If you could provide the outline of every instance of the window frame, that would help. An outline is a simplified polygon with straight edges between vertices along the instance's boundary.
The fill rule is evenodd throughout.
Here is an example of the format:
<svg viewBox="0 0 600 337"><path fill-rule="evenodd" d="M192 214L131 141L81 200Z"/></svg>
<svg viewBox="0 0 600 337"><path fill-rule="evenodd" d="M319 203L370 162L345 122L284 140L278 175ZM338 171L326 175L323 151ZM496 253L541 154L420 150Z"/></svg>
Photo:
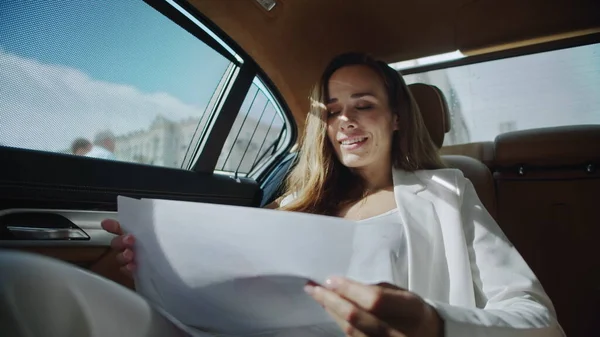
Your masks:
<svg viewBox="0 0 600 337"><path fill-rule="evenodd" d="M221 151L243 103L244 99L252 84L255 77L259 79L266 90L265 94L271 98L281 114L287 129L286 140L288 144L275 153L270 159L245 176L251 177L258 182L262 181L277 162L283 156L293 147L297 138L297 126L289 107L276 87L266 74L244 50L215 24L186 0L142 0L147 4L228 59L237 67L220 92L215 92L219 97L217 102L211 111L205 111L209 118L205 132L201 133L199 140L191 143L193 155L185 159L181 167L197 173L214 173L237 176L236 172L221 172L216 170L216 165ZM173 5L173 3L199 22L195 22Z"/></svg>
<svg viewBox="0 0 600 337"><path fill-rule="evenodd" d="M216 168L214 172L223 175L227 175L236 177L248 177L260 180L270 166L278 164L273 162L281 156L288 152L289 146L280 147L279 143L281 142L289 144L292 143L292 133L289 131L294 127L289 118L286 118L280 103L275 97L273 93L265 83L264 79L256 75L251 84L257 87L257 93L261 92L272 105L276 115L280 117L283 122L282 130L277 138L276 142L268 146L261 148L266 151L261 155L259 152L254 159L254 162L249 172L240 172L239 169L235 171L229 171ZM275 144L275 151L272 155L267 155L269 148ZM244 126L242 124L239 131ZM234 151L233 148L229 150Z"/></svg>
<svg viewBox="0 0 600 337"><path fill-rule="evenodd" d="M293 118L286 118L283 107L281 105L281 101L275 98L273 93L268 86L265 85L264 79L258 77L259 79L265 87L263 92L272 103L276 110L276 113L281 114L284 124L277 142L288 142L287 146L284 146L279 149L264 162L260 164L261 158L260 153L259 153L255 163L250 171L245 176L247 177L256 178L257 181L262 181L272 168L274 166L278 165L278 161L287 155L290 149L294 146L297 134L296 126Z"/></svg>
<svg viewBox="0 0 600 337"><path fill-rule="evenodd" d="M600 45L600 32L579 36L516 48L484 54L465 57L460 59L447 61L399 70L396 71L403 78L410 75L419 75L434 71L443 70L472 65L528 56L593 45ZM481 140L472 140L467 143L443 144L442 148L454 146L460 146L479 143L492 142L500 135L508 132L530 130L537 128L556 127L554 126L538 126L533 128L514 129L500 132L493 139ZM436 86L436 83L416 82L407 82L407 84L422 83ZM450 114L452 114L452 107L450 107ZM560 126L570 126L566 124ZM445 139L449 138L446 135Z"/></svg>
<svg viewBox="0 0 600 337"><path fill-rule="evenodd" d="M178 9L168 2L170 1L186 10L181 1L175 0L141 0L153 8L179 26L203 42L212 49L214 50L233 63L239 66L241 63L239 59L233 54L221 43L213 38L209 33L196 23L194 22ZM191 15L201 23L203 22L196 15Z"/></svg>
<svg viewBox="0 0 600 337"><path fill-rule="evenodd" d="M402 75L410 75L462 66L475 64L522 56L530 55L571 48L600 43L600 33L591 34L532 45L489 53L464 57L459 59L404 69L398 72Z"/></svg>

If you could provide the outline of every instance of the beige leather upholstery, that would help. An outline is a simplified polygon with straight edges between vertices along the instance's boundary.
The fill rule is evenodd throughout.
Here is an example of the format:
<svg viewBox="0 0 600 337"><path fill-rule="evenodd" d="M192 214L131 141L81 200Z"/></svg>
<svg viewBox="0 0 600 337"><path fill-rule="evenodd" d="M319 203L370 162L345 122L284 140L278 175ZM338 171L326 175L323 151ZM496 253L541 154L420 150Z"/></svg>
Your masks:
<svg viewBox="0 0 600 337"><path fill-rule="evenodd" d="M600 250L598 244L600 233L600 125L588 125L537 129L507 133L496 138L496 154L497 170L494 174L497 188L497 202L499 218L503 230L537 275L555 305L559 321L569 336L591 336L598 332L597 322L600 305Z"/></svg>
<svg viewBox="0 0 600 337"><path fill-rule="evenodd" d="M441 148L443 143L445 135L450 129L449 107L440 89L434 86L420 83L410 84L409 88L420 109L426 126L432 139L438 148ZM482 162L470 157L459 155L442 155L442 158L449 167L460 169L467 178L472 182L481 201L491 215L496 218L495 186L491 172Z"/></svg>
<svg viewBox="0 0 600 337"><path fill-rule="evenodd" d="M478 160L482 162L491 169L494 165L495 155L494 149L495 143L492 141L488 141L484 142L478 142L445 146L440 149L440 155L462 155L470 157Z"/></svg>
<svg viewBox="0 0 600 337"><path fill-rule="evenodd" d="M450 130L451 126L448 106L444 96L440 89L434 86L421 83L409 84L409 88L418 105L425 123L425 124L434 143L438 148L441 148L443 144L445 134Z"/></svg>
<svg viewBox="0 0 600 337"><path fill-rule="evenodd" d="M495 190L495 183L492 175L488 168L479 161L471 157L459 155L446 155L441 156L448 166L460 169L467 178L472 181L475 186L478 195L483 204L493 217L497 220L497 210Z"/></svg>
<svg viewBox="0 0 600 337"><path fill-rule="evenodd" d="M463 144L442 147L445 135L451 128L451 120L449 108L446 100L441 90L435 86L421 83L415 83L408 86L411 92L418 104L420 109L426 126L434 143L440 150L440 155L462 155L471 157L476 159L491 167L494 159L494 142L483 142Z"/></svg>
<svg viewBox="0 0 600 337"><path fill-rule="evenodd" d="M600 157L600 125L582 125L578 126L567 126L517 131L499 135L496 139L496 150L495 161L498 166L508 166L524 164L535 166L576 165L591 162L599 163Z"/></svg>

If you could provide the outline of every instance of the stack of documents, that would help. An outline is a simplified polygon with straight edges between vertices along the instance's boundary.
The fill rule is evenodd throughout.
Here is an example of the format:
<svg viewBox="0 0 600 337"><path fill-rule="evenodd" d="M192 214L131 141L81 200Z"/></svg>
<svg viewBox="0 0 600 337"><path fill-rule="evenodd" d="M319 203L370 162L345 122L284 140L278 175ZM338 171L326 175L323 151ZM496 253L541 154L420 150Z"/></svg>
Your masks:
<svg viewBox="0 0 600 337"><path fill-rule="evenodd" d="M289 336L291 331L295 331L294 336L328 335L315 333L315 328L335 325L325 311L311 298L303 292L303 286L310 280L321 284L330 275L345 275L350 264L355 223L339 218L243 207L188 202L118 197L119 219L124 230L136 237L135 250L138 268L135 276L136 290L162 312L179 324L197 331L210 331L212 335L248 336L252 335Z"/></svg>

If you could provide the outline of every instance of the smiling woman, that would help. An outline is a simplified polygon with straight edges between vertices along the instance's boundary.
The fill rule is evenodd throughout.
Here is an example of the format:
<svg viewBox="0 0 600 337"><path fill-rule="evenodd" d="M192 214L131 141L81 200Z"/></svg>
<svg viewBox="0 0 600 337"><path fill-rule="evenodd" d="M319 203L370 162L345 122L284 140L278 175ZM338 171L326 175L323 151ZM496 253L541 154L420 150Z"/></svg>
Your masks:
<svg viewBox="0 0 600 337"><path fill-rule="evenodd" d="M529 267L482 204L472 184L459 170L444 168L423 123L419 110L400 75L385 64L363 54L349 53L334 58L316 87L300 154L300 161L290 178L286 195L279 203L280 209L330 215L358 221L358 225L352 236L350 261L345 275L333 275L323 284L308 283L303 289L328 312L335 323L316 336L385 336L436 337L483 336L506 337L563 336L552 302ZM67 286L59 288L67 298L77 298L91 314L82 322L105 332L118 320L133 335L143 334L146 326L174 334L191 327L170 325L165 315L153 315L141 299L131 294L113 298L109 293L113 285L87 280L89 276L63 266L43 268L44 277L55 279L68 272L79 276ZM116 235L111 244L118 252L116 259L126 273L136 273L135 237L123 232L118 221L107 219L101 223L105 230ZM0 254L0 283L12 284L37 262L32 258ZM31 317L15 314L27 303L4 300L7 311L17 318L11 322L13 329L30 323ZM80 290L94 283L106 297L100 302L92 295L80 300ZM45 308L56 305L51 289L41 285L35 288L46 296L40 300ZM70 310L56 310L56 317L40 319L33 325L42 326L49 321L69 321L61 317ZM124 312L136 312L138 324L123 322ZM107 302L118 303L117 310L106 312L102 310ZM261 331L260 336L286 335L285 331Z"/></svg>
<svg viewBox="0 0 600 337"><path fill-rule="evenodd" d="M445 168L426 129L420 112L402 77L387 65L362 53L347 53L334 58L328 65L313 92L312 109L308 116L299 162L289 178L285 197L279 201L282 210L332 215L358 221L364 225L356 234L351 267L345 278L333 277L324 285L309 284L305 290L327 310L348 336L562 336L562 330L557 321L553 305L529 267L483 206L471 182L458 170Z"/></svg>
<svg viewBox="0 0 600 337"><path fill-rule="evenodd" d="M445 166L437 154L437 150L426 129L418 107L401 76L385 64L360 53L347 53L333 59L312 91L310 112L306 118L306 130L302 143L299 162L290 175L288 181L288 195L294 195L294 200L284 206L284 210L309 212L318 214L337 215L351 204L362 198L365 190L376 190L391 181L391 175L381 177L381 172L387 172L391 166L409 171L441 168ZM354 173L376 178L376 186L361 186L354 178Z"/></svg>

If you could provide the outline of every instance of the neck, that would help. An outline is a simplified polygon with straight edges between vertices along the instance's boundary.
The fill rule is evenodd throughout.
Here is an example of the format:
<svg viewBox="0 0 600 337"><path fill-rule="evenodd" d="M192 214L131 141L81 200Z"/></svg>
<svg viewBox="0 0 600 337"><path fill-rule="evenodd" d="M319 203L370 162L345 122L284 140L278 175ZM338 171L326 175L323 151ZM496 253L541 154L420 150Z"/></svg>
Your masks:
<svg viewBox="0 0 600 337"><path fill-rule="evenodd" d="M355 173L357 174L362 178L366 192L372 192L388 188L393 186L392 169L391 160L383 160L366 167L355 169Z"/></svg>

